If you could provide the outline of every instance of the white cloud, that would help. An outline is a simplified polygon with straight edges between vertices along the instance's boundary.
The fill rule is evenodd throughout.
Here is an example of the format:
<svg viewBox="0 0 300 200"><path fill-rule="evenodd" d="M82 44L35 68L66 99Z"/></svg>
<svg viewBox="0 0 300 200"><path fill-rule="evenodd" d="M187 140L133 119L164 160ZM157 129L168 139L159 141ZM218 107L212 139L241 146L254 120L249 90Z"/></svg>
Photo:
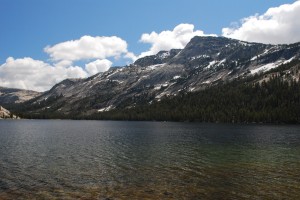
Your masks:
<svg viewBox="0 0 300 200"><path fill-rule="evenodd" d="M60 67L67 67L72 65L72 61L67 60L63 60L61 61L60 61L54 64L55 66Z"/></svg>
<svg viewBox="0 0 300 200"><path fill-rule="evenodd" d="M267 10L267 12L262 15L257 15L242 19L240 27L223 28L222 30L223 36L252 42L256 42L276 44L300 42L300 1L297 1L291 4L285 4L278 7L271 8Z"/></svg>
<svg viewBox="0 0 300 200"><path fill-rule="evenodd" d="M137 57L134 53L130 52L127 52L129 53L125 53L127 54L123 57L131 59L133 61L134 61L138 58Z"/></svg>
<svg viewBox="0 0 300 200"><path fill-rule="evenodd" d="M0 82L1 86L8 87L41 91L47 90L57 83L67 78L86 78L87 76L108 70L113 64L108 58L117 59L122 58L134 60L135 59L135 55L127 50L127 42L116 36L108 37L100 37L84 36L77 40L67 41L51 46L47 46L44 50L51 57L52 64L47 63L39 60L35 60L29 57L16 59L9 57L4 64L0 65ZM74 66L72 64L77 61L83 62L84 67ZM90 62L86 64L84 64L85 62Z"/></svg>
<svg viewBox="0 0 300 200"><path fill-rule="evenodd" d="M52 46L47 46L44 50L50 57L52 64L42 61L33 59L29 57L16 59L9 57L4 64L0 65L0 80L1 86L8 87L34 90L39 91L49 90L55 84L67 78L85 78L91 75L108 70L113 64L109 59L125 59L136 60L137 58L133 53L128 51L127 46L127 42L120 38L115 36L109 37L100 37L84 36L79 39L68 41L56 44ZM203 36L204 35L203 31L198 30L194 31L194 26L190 24L180 24L171 31L164 31L160 33L143 34L141 38L141 42L152 44L150 51L142 53L146 55L154 54L161 50L168 50L172 48L182 48L189 42L191 38L197 35ZM84 68L72 65L75 61L86 62L90 63L84 64Z"/></svg>
<svg viewBox="0 0 300 200"><path fill-rule="evenodd" d="M127 42L120 38L115 36L107 37L100 37L84 36L77 40L73 40L60 43L53 46L48 46L43 50L49 54L51 58L55 61L66 61L64 60L71 61L86 60L93 59L105 59L109 57L119 57L123 54L128 53L127 46Z"/></svg>
<svg viewBox="0 0 300 200"><path fill-rule="evenodd" d="M155 54L162 50L179 49L184 48L189 41L195 36L207 36L204 32L200 30L195 30L194 32L194 25L190 24L179 24L171 31L169 30L160 32L160 33L153 32L149 34L148 33L144 33L141 37L140 42L144 43L148 43L152 45L151 46L149 50L145 52L141 53L140 57L138 58L142 57Z"/></svg>
<svg viewBox="0 0 300 200"><path fill-rule="evenodd" d="M44 91L49 89L55 84L67 78L80 78L87 77L87 74L81 67L75 66L64 67L60 66L52 66L47 63L27 57L19 59L15 59L9 56L4 64L0 65L0 80L1 86L15 88L36 90L37 91Z"/></svg>
<svg viewBox="0 0 300 200"><path fill-rule="evenodd" d="M106 59L100 60L98 58L98 60L91 62L85 65L85 67L86 71L90 74L88 75L93 75L100 72L104 72L108 70L112 65L112 62Z"/></svg>

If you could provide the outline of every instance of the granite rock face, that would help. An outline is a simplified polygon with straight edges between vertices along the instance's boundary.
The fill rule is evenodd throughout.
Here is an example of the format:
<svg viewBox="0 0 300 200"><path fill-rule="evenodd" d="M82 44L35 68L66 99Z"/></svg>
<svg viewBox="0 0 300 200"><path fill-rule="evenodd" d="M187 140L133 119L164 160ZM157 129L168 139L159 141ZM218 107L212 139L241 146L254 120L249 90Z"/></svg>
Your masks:
<svg viewBox="0 0 300 200"><path fill-rule="evenodd" d="M14 115L9 111L1 106L0 107L0 119L17 119L19 118L15 115Z"/></svg>
<svg viewBox="0 0 300 200"><path fill-rule="evenodd" d="M3 104L8 104L21 103L29 100L38 96L42 94L42 93L29 90L15 89L10 88L0 87L0 104L5 105Z"/></svg>

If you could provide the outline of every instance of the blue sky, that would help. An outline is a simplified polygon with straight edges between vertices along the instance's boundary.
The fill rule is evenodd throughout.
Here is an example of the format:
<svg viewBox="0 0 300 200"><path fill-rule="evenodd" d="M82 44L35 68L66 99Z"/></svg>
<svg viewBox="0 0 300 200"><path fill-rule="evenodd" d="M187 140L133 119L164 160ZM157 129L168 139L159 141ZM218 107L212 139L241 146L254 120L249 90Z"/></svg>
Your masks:
<svg viewBox="0 0 300 200"><path fill-rule="evenodd" d="M221 34L221 29L228 26L233 22L237 22L243 18L258 13L262 14L269 8L294 1L278 0L233 0L229 1L211 0L171 0L126 0L29 0L1 0L0 13L1 34L0 41L0 63L3 63L7 57L12 56L17 58L28 56L37 59L47 59L47 55L43 52L43 48L48 45L53 45L65 41L79 38L84 35L99 36L111 36L115 35L122 38L128 42L129 46L129 50L137 54L146 49L149 45L138 42L142 34L154 31L158 32L172 29L177 25L181 23L189 23L194 24L196 28L203 30L207 33Z"/></svg>
<svg viewBox="0 0 300 200"><path fill-rule="evenodd" d="M242 25L238 24L241 19L253 16L257 13L257 16L263 15L270 7L278 7L283 4L292 4L295 0L229 0L225 1L215 0L135 0L45 0L1 0L0 5L0 22L1 26L0 37L0 72L9 57L13 57L14 59L31 58L36 61L41 61L52 66L57 62L64 60L63 58L58 58L54 55L58 47L45 52L45 47L53 47L54 45L73 40L77 40L86 35L94 37L101 36L117 36L127 43L126 51L130 52L138 56L143 52L155 52L148 49L154 45L154 41L148 41L141 42L142 33L150 34L153 30L158 34L166 30L172 30L177 26L181 24L189 24L194 25L194 30L200 30L207 34L225 35L223 28ZM133 61L130 59L115 54L100 58L112 61L112 66L117 65L124 65ZM83 59L73 59L71 64L84 68L86 63L94 61L97 58L82 57ZM226 34L238 39L251 38L245 35L241 36L240 32L231 30ZM0 85L5 85L10 86L10 84L3 81L0 73ZM24 81L22 88L29 88ZM278 40L279 43L285 43L285 40ZM273 43L273 39L265 42ZM257 42L264 42L263 38Z"/></svg>

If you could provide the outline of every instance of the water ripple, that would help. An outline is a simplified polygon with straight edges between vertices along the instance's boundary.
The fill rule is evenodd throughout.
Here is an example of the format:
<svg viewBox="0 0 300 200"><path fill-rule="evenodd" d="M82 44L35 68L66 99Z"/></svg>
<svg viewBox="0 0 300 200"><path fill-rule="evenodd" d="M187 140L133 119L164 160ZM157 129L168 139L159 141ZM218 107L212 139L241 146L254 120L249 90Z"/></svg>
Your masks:
<svg viewBox="0 0 300 200"><path fill-rule="evenodd" d="M280 126L205 124L182 123L140 122L59 121L23 120L25 121L0 121L0 200L9 199L297 199L300 195L300 126Z"/></svg>

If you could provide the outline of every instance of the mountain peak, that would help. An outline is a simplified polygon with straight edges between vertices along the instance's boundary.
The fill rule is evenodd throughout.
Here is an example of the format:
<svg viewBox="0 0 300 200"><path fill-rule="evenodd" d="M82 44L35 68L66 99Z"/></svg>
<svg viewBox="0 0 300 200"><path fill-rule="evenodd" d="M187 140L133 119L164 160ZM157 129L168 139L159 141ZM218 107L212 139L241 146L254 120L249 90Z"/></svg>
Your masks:
<svg viewBox="0 0 300 200"><path fill-rule="evenodd" d="M240 43L250 45L258 44L260 43L256 43L244 41L239 40L225 37L221 36L194 36L187 45L186 47L197 44L200 45L213 45L213 46L217 45L221 45L233 43Z"/></svg>
<svg viewBox="0 0 300 200"><path fill-rule="evenodd" d="M244 60L251 59L256 52L260 54L263 50L272 45L267 45L263 44L246 42L228 38L224 37L202 36L195 36L186 46L175 58L170 61L170 63L175 64L180 64L187 65L191 60L195 60L195 58L200 58L205 59L209 62L216 60L222 60L226 58L227 60L232 59L240 59Z"/></svg>
<svg viewBox="0 0 300 200"><path fill-rule="evenodd" d="M161 51L159 52L155 55L147 56L139 59L134 62L134 65L137 65L143 67L159 64L162 64L167 62L173 58L175 56L182 50L180 49L172 49L169 51Z"/></svg>

